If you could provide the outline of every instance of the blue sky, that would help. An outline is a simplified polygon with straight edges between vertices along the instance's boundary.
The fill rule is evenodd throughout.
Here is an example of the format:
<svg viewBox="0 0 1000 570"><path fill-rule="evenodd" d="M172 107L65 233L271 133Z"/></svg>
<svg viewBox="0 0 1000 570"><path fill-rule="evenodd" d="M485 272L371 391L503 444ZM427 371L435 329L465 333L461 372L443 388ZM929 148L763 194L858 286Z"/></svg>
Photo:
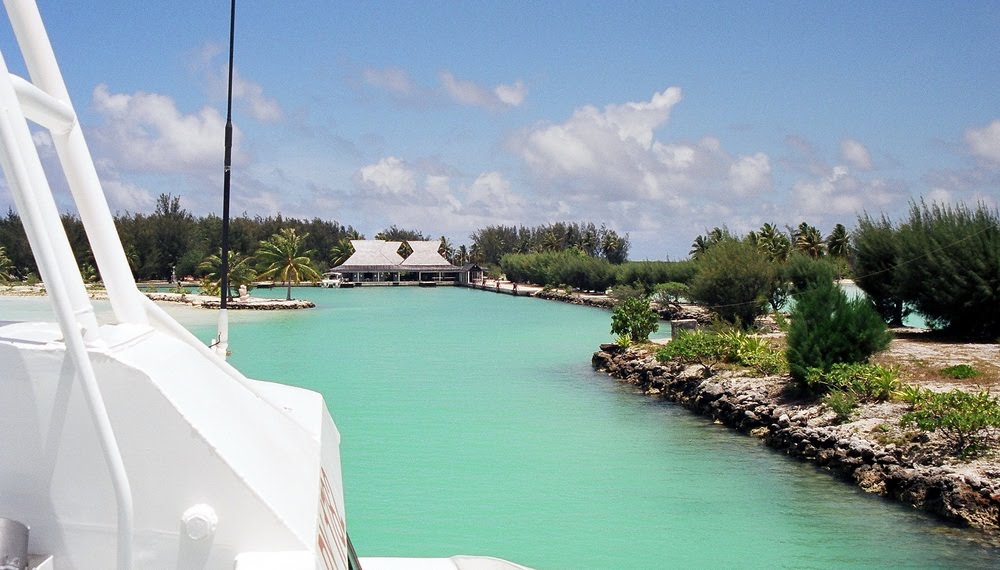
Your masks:
<svg viewBox="0 0 1000 570"><path fill-rule="evenodd" d="M997 205L1000 179L1000 2L383 2L243 2L238 4L236 49L237 87L233 212L329 218L354 226L369 236L392 224L469 244L468 233L487 224L535 224L561 220L602 222L632 238L632 259L684 258L695 235L719 224L741 233L767 222L793 226L805 220L827 232L839 221L851 228L862 211L900 217L912 199ZM39 2L113 209L149 211L157 194L170 191L196 214L220 211L228 1L129 2ZM6 26L0 44L10 69L22 69ZM43 133L35 137L45 162L51 163L51 145Z"/></svg>

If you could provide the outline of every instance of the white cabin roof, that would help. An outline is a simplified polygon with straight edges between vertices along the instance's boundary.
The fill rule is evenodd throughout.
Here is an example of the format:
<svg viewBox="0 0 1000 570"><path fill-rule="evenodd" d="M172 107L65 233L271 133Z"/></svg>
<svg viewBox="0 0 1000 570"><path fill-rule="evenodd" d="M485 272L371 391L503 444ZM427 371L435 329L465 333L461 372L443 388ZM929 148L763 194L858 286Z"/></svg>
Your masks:
<svg viewBox="0 0 1000 570"><path fill-rule="evenodd" d="M436 267L447 266L451 265L438 251L441 241L424 241L408 240L408 244L414 252L401 262L404 267L425 267L423 266Z"/></svg>
<svg viewBox="0 0 1000 570"><path fill-rule="evenodd" d="M348 269L352 266L380 266L384 265L393 266L400 264L404 261L397 251L403 242L397 241L369 240L350 240L355 252L339 268Z"/></svg>

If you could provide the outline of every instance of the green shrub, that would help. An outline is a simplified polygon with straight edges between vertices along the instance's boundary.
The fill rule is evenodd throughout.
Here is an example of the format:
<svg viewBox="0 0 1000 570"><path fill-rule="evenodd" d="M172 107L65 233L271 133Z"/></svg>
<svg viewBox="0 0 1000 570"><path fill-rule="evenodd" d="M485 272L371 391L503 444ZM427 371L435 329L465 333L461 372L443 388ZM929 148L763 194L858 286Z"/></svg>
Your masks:
<svg viewBox="0 0 1000 570"><path fill-rule="evenodd" d="M647 293L652 292L654 285L658 283L676 282L687 284L692 280L696 270L695 264L691 261L686 260L682 261L636 261L626 262L616 266L614 280L616 284L640 284L647 289Z"/></svg>
<svg viewBox="0 0 1000 570"><path fill-rule="evenodd" d="M504 255L500 262L500 268L512 281L556 287L570 286L576 289L595 291L605 291L614 281L615 269L606 259L591 257L576 249L563 251L523 254L516 253Z"/></svg>
<svg viewBox="0 0 1000 570"><path fill-rule="evenodd" d="M899 228L897 236L901 261L920 260L913 263L901 263L897 268L901 296L929 321L954 333L994 339L1000 334L1000 229L1000 213L980 204L974 210L962 205L956 207L921 204L912 204L908 221Z"/></svg>
<svg viewBox="0 0 1000 570"><path fill-rule="evenodd" d="M690 296L692 300L704 304L724 321L747 327L753 326L757 317L765 313L769 293L775 282L776 266L752 244L743 241L725 240L712 246L698 257L696 274L690 285Z"/></svg>
<svg viewBox="0 0 1000 570"><path fill-rule="evenodd" d="M610 296L617 304L625 300L637 298L643 298L648 300L644 288L630 285L616 285L610 292Z"/></svg>
<svg viewBox="0 0 1000 570"><path fill-rule="evenodd" d="M612 313L612 320L611 333L618 335L626 335L632 343L646 341L651 333L658 330L658 316L651 310L648 298L642 297L633 297L622 301L615 306Z"/></svg>
<svg viewBox="0 0 1000 570"><path fill-rule="evenodd" d="M929 391L921 388L919 386L907 384L902 386L893 396L897 399L914 407Z"/></svg>
<svg viewBox="0 0 1000 570"><path fill-rule="evenodd" d="M653 289L653 300L662 305L666 304L679 302L681 298L686 298L689 294L689 286L683 283L677 282L668 282L655 285Z"/></svg>
<svg viewBox="0 0 1000 570"><path fill-rule="evenodd" d="M743 329L733 327L719 333L723 340L726 352L725 356L727 361L747 367L760 374L767 375L779 374L787 370L787 363L782 352L773 349L764 339L751 335Z"/></svg>
<svg viewBox="0 0 1000 570"><path fill-rule="evenodd" d="M708 331L698 330L690 332L682 332L657 353L657 359L662 362L675 360L687 364L698 364L704 367L707 374L712 374L717 366L726 360L729 352L726 342L720 335Z"/></svg>
<svg viewBox="0 0 1000 570"><path fill-rule="evenodd" d="M923 389L915 399L912 411L904 414L901 420L903 425L915 425L923 431L937 431L941 433L957 455L964 457L978 455L990 447L995 441L997 431L1000 426L1000 402L985 391L974 394L959 390L939 393Z"/></svg>
<svg viewBox="0 0 1000 570"><path fill-rule="evenodd" d="M857 400L866 401L887 401L902 388L898 378L898 372L894 369L886 368L876 364L855 364L838 363L831 366L830 371L824 371L818 368L810 368L805 381L811 393L817 393L825 391L834 392L842 392L852 394Z"/></svg>
<svg viewBox="0 0 1000 570"><path fill-rule="evenodd" d="M900 244L897 232L890 221L885 216L877 220L866 214L858 220L858 226L852 234L854 254L852 267L856 284L867 294L884 320L892 326L901 326L905 314L905 305L901 291L900 275L897 269L900 259Z"/></svg>
<svg viewBox="0 0 1000 570"><path fill-rule="evenodd" d="M852 393L839 390L834 390L827 394L823 399L823 403L834 412L838 423L843 423L850 420L854 413L858 405L858 398Z"/></svg>
<svg viewBox="0 0 1000 570"><path fill-rule="evenodd" d="M816 368L827 373L835 363L865 363L870 356L888 347L891 337L884 322L867 299L848 300L844 292L831 281L821 280L814 285L797 293L795 297L796 304L791 314L791 323L787 337L787 357L792 378L801 383L805 383L810 368Z"/></svg>
<svg viewBox="0 0 1000 570"><path fill-rule="evenodd" d="M982 374L972 366L965 364L961 364L942 368L941 373L950 378L957 379L967 379L977 377Z"/></svg>
<svg viewBox="0 0 1000 570"><path fill-rule="evenodd" d="M699 364L706 368L707 373L711 374L720 363L727 362L750 368L758 374L769 375L781 373L786 369L783 353L773 349L762 339L750 335L745 331L732 327L718 332L701 330L690 332L683 332L657 353L657 358L662 362L673 360L688 364Z"/></svg>

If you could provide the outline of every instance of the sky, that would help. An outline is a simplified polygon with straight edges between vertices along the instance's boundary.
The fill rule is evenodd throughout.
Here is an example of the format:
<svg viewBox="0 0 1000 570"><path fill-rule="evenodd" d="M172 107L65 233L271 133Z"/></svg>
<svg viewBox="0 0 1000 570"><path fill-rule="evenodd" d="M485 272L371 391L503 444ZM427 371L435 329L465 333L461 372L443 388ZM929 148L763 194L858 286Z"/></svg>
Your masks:
<svg viewBox="0 0 1000 570"><path fill-rule="evenodd" d="M395 224L470 245L470 233L489 224L536 225L560 220L601 223L631 238L631 259L684 259L695 236L718 225L742 234L767 222L783 227L806 221L827 234L837 222L852 227L863 212L900 220L913 200L997 207L1000 194L1000 2L849 2L489 1L283 2L241 0L237 5L232 213L332 219L368 235ZM194 214L221 213L229 2L214 0L156 2L40 0L39 5L113 211L151 212L158 194L172 193ZM35 140L62 209L73 211L46 132L37 129ZM25 74L8 24L0 28L0 48L12 73ZM9 192L0 192L0 209L12 204Z"/></svg>

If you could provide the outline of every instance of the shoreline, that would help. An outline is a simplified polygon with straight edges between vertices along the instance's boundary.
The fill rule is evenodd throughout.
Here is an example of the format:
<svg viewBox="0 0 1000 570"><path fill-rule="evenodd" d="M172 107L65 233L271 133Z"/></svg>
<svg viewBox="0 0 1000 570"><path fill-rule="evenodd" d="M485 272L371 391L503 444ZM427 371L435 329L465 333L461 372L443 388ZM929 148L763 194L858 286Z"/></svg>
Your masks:
<svg viewBox="0 0 1000 570"><path fill-rule="evenodd" d="M645 349L632 347L625 349L610 343L602 345L592 358L593 368L635 387L645 395L680 404L693 413L707 417L742 434L757 437L766 445L789 456L808 462L870 493L910 505L958 526L978 529L991 544L1000 541L1000 469L995 457L965 463L938 453L934 439L923 434L911 435L896 425L905 408L904 404L889 402L867 406L859 420L844 424L833 424L833 414L817 403L793 400L783 395L786 379L778 376L758 378L739 371L724 371L705 379L700 366L661 364Z"/></svg>
<svg viewBox="0 0 1000 570"><path fill-rule="evenodd" d="M249 297L242 299L236 297L231 301L227 303L227 308L234 310L296 310L316 307L314 302L306 300L291 300ZM188 305L196 308L213 309L219 309L221 303L218 297L189 293L151 292L141 292L147 297L154 301ZM44 287L40 285L16 285L14 286L0 286L0 297L22 298L27 297L46 297L47 293ZM108 300L105 288L87 288L88 296L93 300Z"/></svg>

